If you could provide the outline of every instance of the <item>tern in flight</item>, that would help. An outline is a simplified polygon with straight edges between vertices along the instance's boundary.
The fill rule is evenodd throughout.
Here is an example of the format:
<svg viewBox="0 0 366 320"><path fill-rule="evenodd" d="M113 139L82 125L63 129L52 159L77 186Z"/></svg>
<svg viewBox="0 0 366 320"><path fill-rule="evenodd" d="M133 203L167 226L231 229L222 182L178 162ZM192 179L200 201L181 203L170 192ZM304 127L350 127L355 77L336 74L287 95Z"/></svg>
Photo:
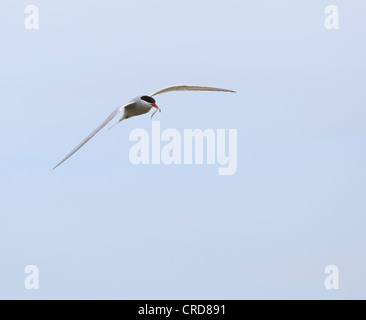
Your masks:
<svg viewBox="0 0 366 320"><path fill-rule="evenodd" d="M213 91L230 92L235 93L235 91L217 88L209 87L196 86L184 85L179 85L166 88L155 92L149 95L145 95L139 96L132 100L128 103L124 105L120 106L109 115L105 121L101 124L88 136L77 146L62 160L56 165L53 169L57 168L59 166L75 153L84 145L96 134L112 120L115 116L123 111L122 117L119 120L115 125L126 119L149 112L153 107L156 109L151 116L151 119L157 111L161 112L161 110L156 104L156 102L153 96L163 93L173 91Z"/></svg>

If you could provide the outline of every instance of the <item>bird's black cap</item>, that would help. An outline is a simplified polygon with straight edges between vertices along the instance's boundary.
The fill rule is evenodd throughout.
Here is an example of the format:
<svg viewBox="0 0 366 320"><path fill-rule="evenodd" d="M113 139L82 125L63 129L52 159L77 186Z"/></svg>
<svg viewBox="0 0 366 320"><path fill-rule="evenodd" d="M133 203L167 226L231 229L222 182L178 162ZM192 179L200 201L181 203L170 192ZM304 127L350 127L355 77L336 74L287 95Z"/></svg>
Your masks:
<svg viewBox="0 0 366 320"><path fill-rule="evenodd" d="M156 103L155 99L149 96L142 96L141 99L149 103L155 104Z"/></svg>

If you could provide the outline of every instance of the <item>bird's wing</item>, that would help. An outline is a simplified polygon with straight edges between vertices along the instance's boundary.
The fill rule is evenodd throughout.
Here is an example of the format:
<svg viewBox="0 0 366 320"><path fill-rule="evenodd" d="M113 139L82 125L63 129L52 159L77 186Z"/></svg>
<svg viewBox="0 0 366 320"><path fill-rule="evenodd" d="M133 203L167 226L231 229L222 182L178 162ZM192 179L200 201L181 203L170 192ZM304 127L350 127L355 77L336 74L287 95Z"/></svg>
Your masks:
<svg viewBox="0 0 366 320"><path fill-rule="evenodd" d="M126 107L133 104L135 102L131 102L127 104L119 107L112 112L105 121L101 124L90 134L76 147L61 161L52 169L56 168L64 162L75 153L84 145L96 134L104 127L119 113Z"/></svg>
<svg viewBox="0 0 366 320"><path fill-rule="evenodd" d="M150 96L152 96L167 92L174 91L213 91L230 92L235 93L235 91L231 90L223 89L219 88L207 87L200 86L180 85L176 85L178 86L167 87L169 88L162 89L151 94Z"/></svg>

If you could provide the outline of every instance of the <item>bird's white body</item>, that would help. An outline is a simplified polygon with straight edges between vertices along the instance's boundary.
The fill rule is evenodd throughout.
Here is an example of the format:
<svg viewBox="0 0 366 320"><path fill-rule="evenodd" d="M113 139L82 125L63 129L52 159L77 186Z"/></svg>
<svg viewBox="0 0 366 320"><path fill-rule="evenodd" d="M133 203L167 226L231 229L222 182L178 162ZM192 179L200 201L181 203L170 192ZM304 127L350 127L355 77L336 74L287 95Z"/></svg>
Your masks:
<svg viewBox="0 0 366 320"><path fill-rule="evenodd" d="M124 108L124 112L122 118L125 119L132 118L130 117L141 115L147 113L151 110L152 107L153 106L140 99L143 96L139 96L132 100L131 100L130 104Z"/></svg>
<svg viewBox="0 0 366 320"><path fill-rule="evenodd" d="M104 127L119 113L123 111L123 114L119 121L116 124L124 120L129 118L147 113L154 107L156 110L151 117L160 109L155 103L155 99L151 97L159 94L172 91L211 91L232 92L236 91L210 87L195 86L185 85L179 85L170 87L157 91L153 93L148 96L145 95L139 96L132 100L128 103L119 107L111 113L105 121L100 125L75 148L60 162L52 169L54 169L60 165L70 157L76 152L85 144L97 133Z"/></svg>

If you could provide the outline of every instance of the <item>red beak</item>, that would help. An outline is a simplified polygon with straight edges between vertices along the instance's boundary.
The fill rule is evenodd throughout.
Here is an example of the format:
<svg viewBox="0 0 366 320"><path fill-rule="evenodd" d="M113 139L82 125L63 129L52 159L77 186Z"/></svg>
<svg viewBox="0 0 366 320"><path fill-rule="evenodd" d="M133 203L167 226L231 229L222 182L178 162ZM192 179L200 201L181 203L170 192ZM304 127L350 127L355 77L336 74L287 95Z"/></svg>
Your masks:
<svg viewBox="0 0 366 320"><path fill-rule="evenodd" d="M159 109L159 108L155 103L150 105L154 107L157 109Z"/></svg>

